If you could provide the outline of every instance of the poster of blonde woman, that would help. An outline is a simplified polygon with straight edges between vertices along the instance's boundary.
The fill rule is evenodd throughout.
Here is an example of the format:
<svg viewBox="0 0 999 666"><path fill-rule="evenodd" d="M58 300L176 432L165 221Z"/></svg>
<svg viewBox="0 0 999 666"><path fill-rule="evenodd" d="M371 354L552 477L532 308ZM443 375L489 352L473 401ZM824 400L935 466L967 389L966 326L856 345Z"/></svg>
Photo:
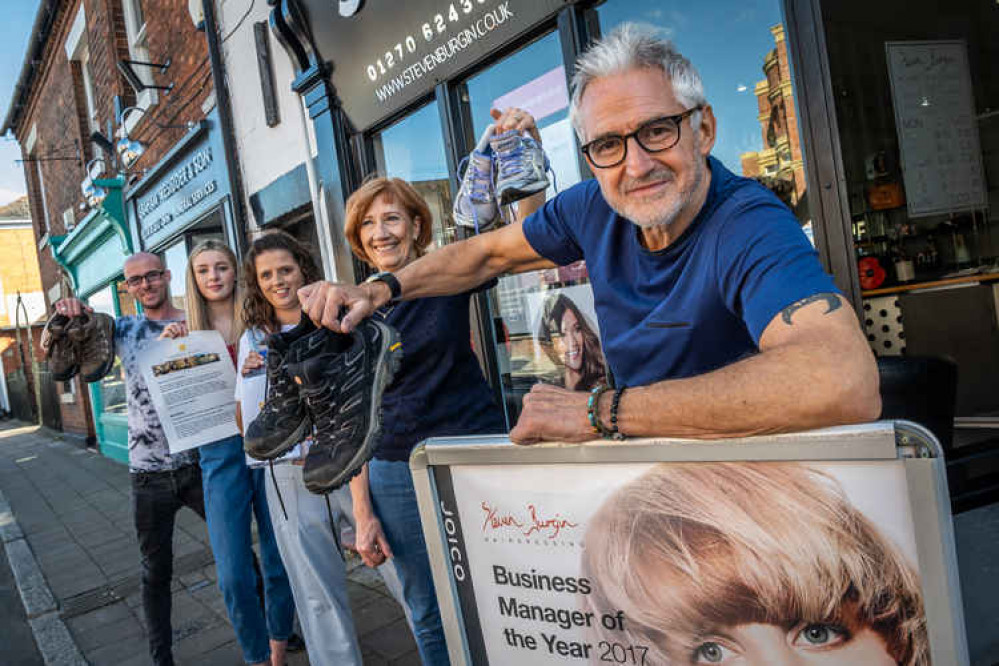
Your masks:
<svg viewBox="0 0 999 666"><path fill-rule="evenodd" d="M460 599L474 664L629 664L633 666L776 666L926 666L930 663L926 617L904 466L900 460L869 462L684 462L583 465L464 465L436 474L443 514L460 530L464 575L474 583L474 592Z"/></svg>

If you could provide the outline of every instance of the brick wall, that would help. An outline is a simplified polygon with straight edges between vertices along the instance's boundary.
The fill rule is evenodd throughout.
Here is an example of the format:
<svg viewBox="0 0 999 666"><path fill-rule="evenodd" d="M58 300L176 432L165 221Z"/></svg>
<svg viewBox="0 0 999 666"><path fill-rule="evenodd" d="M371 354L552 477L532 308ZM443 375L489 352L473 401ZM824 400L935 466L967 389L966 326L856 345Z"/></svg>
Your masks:
<svg viewBox="0 0 999 666"><path fill-rule="evenodd" d="M186 132L185 123L200 121L205 115L202 104L213 94L213 83L205 34L195 29L189 13L187 0L162 0L144 4L149 54L152 62L172 61L166 73L153 72L153 78L158 85L174 84L174 88L169 92L159 91L157 104L151 107L141 118L132 135L146 145L146 150L137 164L137 168L150 169L161 159Z"/></svg>
<svg viewBox="0 0 999 666"><path fill-rule="evenodd" d="M114 121L114 99L119 96L124 106L134 105L137 97L117 68L117 61L131 58L122 0L64 0L59 6L37 70L23 116L14 130L24 157L61 157L80 158L60 161L25 162L24 166L34 230L35 248L47 232L51 235L64 235L63 212L73 207L77 221L87 214L79 208L83 200L80 184L85 176L85 161L99 153L89 140L90 132L80 66L67 58L65 43L82 4L86 18L84 37L87 41L97 121L100 130L106 134L109 120ZM162 85L175 84L171 92L158 91L155 103L141 117L131 135L145 144L147 149L131 174L138 176L156 164L186 132L185 124L203 119L206 100L212 95L212 79L205 34L196 30L189 15L187 0L147 0L143 4L150 61L172 63L165 73L153 72L153 82ZM93 435L88 393L77 377L74 402L61 404L64 431ZM44 244L38 252L39 272L48 307L52 286L62 285L61 296L67 296L68 281ZM36 130L36 141L30 156L22 149L33 126ZM50 226L46 231L44 210L48 211ZM44 192L36 172L41 169ZM0 346L5 344L0 331Z"/></svg>

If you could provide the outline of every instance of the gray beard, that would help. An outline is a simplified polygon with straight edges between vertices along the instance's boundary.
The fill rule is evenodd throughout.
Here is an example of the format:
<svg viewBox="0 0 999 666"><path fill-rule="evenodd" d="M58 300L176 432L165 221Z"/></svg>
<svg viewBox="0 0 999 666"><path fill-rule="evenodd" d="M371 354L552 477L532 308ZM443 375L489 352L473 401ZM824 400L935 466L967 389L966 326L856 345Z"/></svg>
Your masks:
<svg viewBox="0 0 999 666"><path fill-rule="evenodd" d="M707 168L705 161L699 160L694 176L694 179L689 188L679 191L678 195L667 209L658 212L653 219L638 219L627 211L625 207L618 208L612 205L612 209L620 215L642 229L647 229L659 227L667 228L675 222L677 217L683 209L691 200L703 182L704 174ZM643 180L655 181L667 174L672 178L674 172L664 166L662 170L657 170L647 176ZM637 181L633 181L628 185L633 185Z"/></svg>

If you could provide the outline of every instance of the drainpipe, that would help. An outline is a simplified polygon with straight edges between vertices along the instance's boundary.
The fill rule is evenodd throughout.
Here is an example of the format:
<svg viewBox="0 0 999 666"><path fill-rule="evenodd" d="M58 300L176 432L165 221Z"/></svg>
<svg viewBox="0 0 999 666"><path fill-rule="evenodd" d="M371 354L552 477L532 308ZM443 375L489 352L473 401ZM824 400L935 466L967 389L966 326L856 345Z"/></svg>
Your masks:
<svg viewBox="0 0 999 666"><path fill-rule="evenodd" d="M227 174L232 201L234 229L233 248L237 257L242 257L245 249L247 231L244 210L244 196L239 173L239 165L235 145L235 137L231 101L225 80L224 69L215 10L214 0L202 0L204 16L204 29L206 34L216 102L219 114Z"/></svg>
<svg viewBox="0 0 999 666"><path fill-rule="evenodd" d="M31 370L35 401L35 413L37 422L40 426L43 421L41 399L41 390L37 359L34 352L33 337L30 320L20 293L18 290L15 308L15 323L16 339L21 362L22 372L26 369L20 335L21 331L20 315L23 310L27 331L28 345L31 362Z"/></svg>

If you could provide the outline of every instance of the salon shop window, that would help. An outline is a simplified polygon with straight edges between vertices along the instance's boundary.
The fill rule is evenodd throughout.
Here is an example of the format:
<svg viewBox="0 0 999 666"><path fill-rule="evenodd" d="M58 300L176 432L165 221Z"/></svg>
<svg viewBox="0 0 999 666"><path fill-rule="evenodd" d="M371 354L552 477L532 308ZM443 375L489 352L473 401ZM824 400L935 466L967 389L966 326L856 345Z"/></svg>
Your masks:
<svg viewBox="0 0 999 666"><path fill-rule="evenodd" d="M520 412L522 396L538 381L585 391L607 378L586 267L582 261L569 266L502 277L489 296L501 393L509 424L515 423ZM551 169L547 198L581 181L581 157L568 114L569 96L565 67L557 33L549 33L462 82L459 96L468 108L476 141L491 122L490 109L521 108L534 115ZM515 211L510 207L502 211L505 222L515 219Z"/></svg>

